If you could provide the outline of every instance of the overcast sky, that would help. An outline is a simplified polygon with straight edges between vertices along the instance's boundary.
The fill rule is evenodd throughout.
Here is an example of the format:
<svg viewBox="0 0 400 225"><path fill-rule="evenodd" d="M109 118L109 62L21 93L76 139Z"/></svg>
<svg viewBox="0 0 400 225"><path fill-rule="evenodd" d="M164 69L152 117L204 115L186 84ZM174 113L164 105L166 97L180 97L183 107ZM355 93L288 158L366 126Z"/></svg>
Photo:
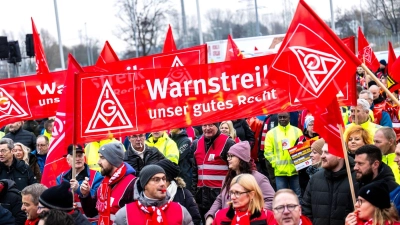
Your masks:
<svg viewBox="0 0 400 225"><path fill-rule="evenodd" d="M121 23L116 16L118 10L115 4L116 0L58 0L58 13L60 22L61 34L63 44L69 46L79 43L79 30L84 35L85 22L86 23L88 36L97 38L100 42L102 46L107 39L117 52L124 51L125 43L116 36L117 31L116 26ZM32 33L30 19L32 16L39 31L42 27L47 30L57 39L57 31L54 8L54 0L8 0L0 2L1 11L0 16L0 36L3 30L7 32L12 31L15 35L15 39L21 38L21 34ZM231 11L248 7L247 4L254 4L254 0L199 0L202 17L202 21L205 20L204 15L209 9L214 8L226 9L227 5ZM258 0L259 10L259 15L282 11L284 4L284 0ZM316 12L322 19L330 19L330 0L305 0ZM359 7L361 0L333 0L334 8L343 7L350 8L355 5ZM187 16L196 15L196 0L185 0L185 8ZM180 13L180 0L171 0L177 9ZM297 0L286 0L292 2L292 10L294 10L297 4ZM208 28L203 24L203 31ZM19 40L19 42L24 42L24 40ZM12 40L9 36L8 41Z"/></svg>

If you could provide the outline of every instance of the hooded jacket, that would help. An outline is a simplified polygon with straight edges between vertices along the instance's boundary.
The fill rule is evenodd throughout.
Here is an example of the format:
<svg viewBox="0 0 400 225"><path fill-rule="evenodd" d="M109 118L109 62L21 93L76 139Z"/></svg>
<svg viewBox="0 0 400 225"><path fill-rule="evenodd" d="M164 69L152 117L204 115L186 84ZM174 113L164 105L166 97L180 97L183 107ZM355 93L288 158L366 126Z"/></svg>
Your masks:
<svg viewBox="0 0 400 225"><path fill-rule="evenodd" d="M348 214L354 210L350 189L350 187L345 165L338 171L334 172L322 168L317 172L311 178L303 196L302 209L302 213L312 221L314 225L342 225L345 223L345 219ZM354 163L354 159L349 158L350 165L352 173L353 180L355 180ZM357 184L355 190L356 194L358 191Z"/></svg>
<svg viewBox="0 0 400 225"><path fill-rule="evenodd" d="M381 162L381 164L378 169L378 175L372 180L368 182L364 181L362 181L358 182L358 188L360 189L364 186L370 183L378 181L382 181L384 182L388 185L389 191L390 192L394 191L399 185L396 183L394 175L390 167L385 164L386 163Z"/></svg>
<svg viewBox="0 0 400 225"><path fill-rule="evenodd" d="M175 134L171 134L170 136L172 140L176 142L180 155L178 164L180 168L180 172L178 176L182 178L186 184L186 186L190 191L192 187L192 174L191 174L193 158L193 152L190 151L191 142L187 135L186 130L182 129L181 133Z"/></svg>
<svg viewBox="0 0 400 225"><path fill-rule="evenodd" d="M3 190L0 191L0 205L4 208L10 211L15 220L15 225L22 225L25 223L26 217L26 213L21 210L22 204L22 198L20 192L16 187L15 181L4 179L0 180L4 185Z"/></svg>
<svg viewBox="0 0 400 225"><path fill-rule="evenodd" d="M133 149L131 144L129 147L124 156L124 161L130 165L135 169L137 175L139 175L143 167L147 165L154 164L163 159L165 159L164 155L156 148L155 147L151 147L146 144L145 144L143 156L143 160Z"/></svg>

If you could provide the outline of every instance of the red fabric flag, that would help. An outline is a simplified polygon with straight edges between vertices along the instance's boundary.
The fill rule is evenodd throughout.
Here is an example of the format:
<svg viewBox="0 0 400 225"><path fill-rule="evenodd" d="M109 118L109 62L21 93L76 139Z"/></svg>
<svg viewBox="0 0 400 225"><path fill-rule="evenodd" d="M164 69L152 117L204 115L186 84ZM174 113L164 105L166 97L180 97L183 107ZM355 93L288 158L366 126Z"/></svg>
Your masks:
<svg viewBox="0 0 400 225"><path fill-rule="evenodd" d="M400 89L400 57L398 57L390 67L390 71L388 76L387 77L387 82L389 91L393 92L394 91Z"/></svg>
<svg viewBox="0 0 400 225"><path fill-rule="evenodd" d="M33 18L31 18L33 35L34 47L35 55L36 61L35 59L36 65L36 71L37 75L41 75L46 74L46 75L50 73L49 70L46 59L45 53L42 45L40 39L39 34L34 23Z"/></svg>
<svg viewBox="0 0 400 225"><path fill-rule="evenodd" d="M377 71L380 65L380 64L375 54L367 40L363 34L360 27L359 26L358 33L358 57L361 62L365 63L365 65L373 71Z"/></svg>
<svg viewBox="0 0 400 225"><path fill-rule="evenodd" d="M100 66L100 67L107 63L109 63L118 62L119 60L118 56L116 54L111 46L107 40L102 50L96 63L96 66Z"/></svg>
<svg viewBox="0 0 400 225"><path fill-rule="evenodd" d="M354 36L350 36L350 37L343 38L342 40L345 45L355 54L356 53L355 46L355 38Z"/></svg>
<svg viewBox="0 0 400 225"><path fill-rule="evenodd" d="M314 129L328 144L328 152L344 159L344 152L342 147L342 143L340 133L338 126L339 125L344 129L343 119L339 105L337 99L333 99L326 109L317 109L317 112L314 117L315 118L314 123Z"/></svg>
<svg viewBox="0 0 400 225"><path fill-rule="evenodd" d="M389 75L391 72L391 68L394 63L395 62L397 57L396 56L396 55L392 46L392 44L389 40L388 45L388 61L387 68Z"/></svg>
<svg viewBox="0 0 400 225"><path fill-rule="evenodd" d="M69 167L64 156L67 152L68 145L75 143L74 136L75 132L74 130L75 118L74 114L75 108L74 104L75 100L75 77L78 72L83 72L83 70L71 54L68 57L68 67L64 90L61 96L57 111L55 126L53 131L54 139L51 143L45 165L41 183L48 187L56 185L56 177L61 173L69 169Z"/></svg>
<svg viewBox="0 0 400 225"><path fill-rule="evenodd" d="M287 90L291 96L291 102L298 101L303 105L314 115L318 115L324 110L328 110L332 101L335 100L340 88L351 82L352 77L347 74L352 74L361 63L350 50L316 14L303 0L299 3L291 24L268 74L267 78L270 84L279 86L283 89ZM322 137L331 140L325 134L334 132L329 129L338 125L334 122L326 119L327 124L320 129L327 129L326 131L320 131ZM331 151L332 155L343 156L342 151ZM340 137L336 142L341 142Z"/></svg>
<svg viewBox="0 0 400 225"><path fill-rule="evenodd" d="M225 61L237 60L238 59L243 59L244 57L240 50L235 43L232 38L231 35L228 35L227 46L226 56Z"/></svg>
<svg viewBox="0 0 400 225"><path fill-rule="evenodd" d="M176 45L174 40L171 26L169 24L169 27L166 36L164 44L163 53L172 52L177 50Z"/></svg>

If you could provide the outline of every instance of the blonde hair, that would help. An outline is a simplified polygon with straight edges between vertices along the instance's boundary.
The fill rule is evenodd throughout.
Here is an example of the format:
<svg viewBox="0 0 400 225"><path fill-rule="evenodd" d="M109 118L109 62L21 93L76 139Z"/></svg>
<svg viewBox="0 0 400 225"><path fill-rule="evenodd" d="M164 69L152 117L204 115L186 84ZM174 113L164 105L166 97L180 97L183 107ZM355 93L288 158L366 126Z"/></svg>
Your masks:
<svg viewBox="0 0 400 225"><path fill-rule="evenodd" d="M235 128L234 127L232 121L228 120L229 121L224 121L220 123L219 129L221 129L221 127L223 124L227 124L227 125L229 129L229 136L233 139L235 139L237 137Z"/></svg>
<svg viewBox="0 0 400 225"><path fill-rule="evenodd" d="M24 155L23 156L23 162L24 160L26 164L29 165L29 159L28 154L30 151L30 149L23 144L19 142L15 142L17 143L14 143L14 147L16 146L20 146L22 150Z"/></svg>
<svg viewBox="0 0 400 225"><path fill-rule="evenodd" d="M386 223L384 222L388 222L390 225L399 220L398 212L393 203L391 203L391 207L389 208L381 209L377 207L375 207L375 210L373 218L373 225L384 224Z"/></svg>
<svg viewBox="0 0 400 225"><path fill-rule="evenodd" d="M232 181L230 187L237 183L243 187L246 191L250 192L254 192L254 198L250 200L249 207L248 205L248 210L252 215L256 211L261 211L264 207L264 201L262 193L260 188L256 180L253 175L249 174L242 174L235 176ZM232 202L227 203L231 206Z"/></svg>

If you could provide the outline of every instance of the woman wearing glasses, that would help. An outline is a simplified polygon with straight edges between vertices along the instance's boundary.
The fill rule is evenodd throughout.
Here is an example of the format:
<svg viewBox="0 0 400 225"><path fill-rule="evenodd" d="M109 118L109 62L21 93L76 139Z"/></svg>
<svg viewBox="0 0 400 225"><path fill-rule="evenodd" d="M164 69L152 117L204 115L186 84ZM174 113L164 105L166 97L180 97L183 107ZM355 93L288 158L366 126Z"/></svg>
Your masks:
<svg viewBox="0 0 400 225"><path fill-rule="evenodd" d="M351 213L346 217L345 224L348 225L400 225L399 218L396 208L394 206L390 201L389 193L387 184L383 182L373 182L361 188L355 206L355 211Z"/></svg>
<svg viewBox="0 0 400 225"><path fill-rule="evenodd" d="M253 175L259 186L261 190L264 202L263 206L267 209L272 209L272 202L275 192L270 183L267 177L257 171L255 166L251 159L250 153L251 149L249 142L245 141L236 144L231 147L228 152L227 157L229 170L222 185L221 193L217 197L210 209L205 215L206 221L206 225L211 225L214 217L218 210L228 207L228 202L230 201L230 197L228 193L231 187L231 182L236 175L243 174L249 174Z"/></svg>
<svg viewBox="0 0 400 225"><path fill-rule="evenodd" d="M244 225L255 224L259 225L266 224L275 224L276 222L272 212L268 210L264 209L264 201L261 190L257 183L256 179L250 174L240 174L232 179L232 182L230 182L230 188L228 193L230 200L228 203L229 207L218 211L214 220L212 224L214 225L227 224L231 224L232 220L237 225Z"/></svg>

